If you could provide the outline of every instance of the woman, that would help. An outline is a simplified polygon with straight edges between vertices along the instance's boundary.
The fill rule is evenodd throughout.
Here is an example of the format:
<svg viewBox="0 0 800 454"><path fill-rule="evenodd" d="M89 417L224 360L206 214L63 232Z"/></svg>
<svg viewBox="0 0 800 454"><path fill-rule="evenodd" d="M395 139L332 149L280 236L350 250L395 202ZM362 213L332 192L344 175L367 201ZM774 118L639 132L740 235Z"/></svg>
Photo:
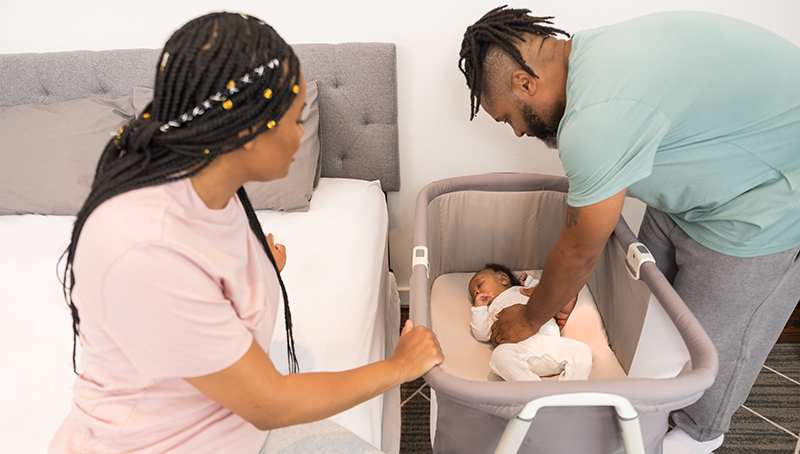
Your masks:
<svg viewBox="0 0 800 454"><path fill-rule="evenodd" d="M165 45L156 75L154 99L140 118L123 127L102 153L90 195L77 216L67 258L65 290L73 315L73 327L82 344L82 374L75 380L73 409L51 443L50 453L101 452L220 452L257 453L265 439L265 430L323 419L372 398L401 383L415 379L443 359L433 333L407 324L392 358L346 372L281 375L272 364L268 352L281 293L284 299L290 363L296 367L287 298L279 273L286 261L285 249L264 235L241 185L248 181L267 181L286 177L303 133L301 118L306 96L306 79L291 48L264 21L238 14L213 13L191 21L175 33Z"/></svg>

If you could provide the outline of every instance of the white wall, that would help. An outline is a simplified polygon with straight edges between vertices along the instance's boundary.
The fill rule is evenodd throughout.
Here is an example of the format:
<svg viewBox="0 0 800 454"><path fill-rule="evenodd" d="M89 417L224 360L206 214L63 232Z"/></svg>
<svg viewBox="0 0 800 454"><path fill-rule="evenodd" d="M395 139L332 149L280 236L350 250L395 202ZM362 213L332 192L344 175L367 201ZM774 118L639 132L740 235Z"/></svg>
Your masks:
<svg viewBox="0 0 800 454"><path fill-rule="evenodd" d="M407 285L410 269L415 198L420 189L431 181L454 176L500 171L535 172L564 175L555 151L547 149L533 138L517 139L508 127L496 124L484 113L469 122L469 94L463 77L456 67L464 29L493 7L506 2L498 0L403 0L392 2L376 0L314 0L276 1L264 0L190 1L140 0L128 2L89 0L66 2L58 0L30 0L23 2L4 0L0 9L0 53L41 52L161 47L170 34L187 20L207 12L221 9L245 12L267 21L290 43L313 42L383 41L397 43L398 66L401 170L402 190L389 196L392 265L400 286ZM514 3L511 7L529 7L538 15L556 16L556 26L570 32L604 25L653 12L671 10L697 10L715 12L746 20L771 30L800 46L800 3L796 0L769 0L758 2L750 0L682 0L664 1L611 0L601 1L540 0ZM637 230L642 210L641 203L629 203L624 213L630 224Z"/></svg>

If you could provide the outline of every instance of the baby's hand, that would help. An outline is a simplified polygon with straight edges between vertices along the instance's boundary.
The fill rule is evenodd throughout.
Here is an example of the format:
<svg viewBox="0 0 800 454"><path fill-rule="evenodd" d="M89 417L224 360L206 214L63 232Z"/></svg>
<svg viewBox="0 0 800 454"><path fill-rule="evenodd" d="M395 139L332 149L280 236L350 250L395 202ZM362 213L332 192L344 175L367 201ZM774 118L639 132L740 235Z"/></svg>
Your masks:
<svg viewBox="0 0 800 454"><path fill-rule="evenodd" d="M523 288L518 291L522 294L522 295L530 297L533 293L534 289L537 287L536 285L528 288Z"/></svg>
<svg viewBox="0 0 800 454"><path fill-rule="evenodd" d="M521 274L518 280L518 285L523 286L524 286L526 281L528 277L528 274L524 272L524 273Z"/></svg>
<svg viewBox="0 0 800 454"><path fill-rule="evenodd" d="M488 306L491 302L493 299L493 294L491 293L480 293L482 294L478 294L475 298L475 307L479 307Z"/></svg>

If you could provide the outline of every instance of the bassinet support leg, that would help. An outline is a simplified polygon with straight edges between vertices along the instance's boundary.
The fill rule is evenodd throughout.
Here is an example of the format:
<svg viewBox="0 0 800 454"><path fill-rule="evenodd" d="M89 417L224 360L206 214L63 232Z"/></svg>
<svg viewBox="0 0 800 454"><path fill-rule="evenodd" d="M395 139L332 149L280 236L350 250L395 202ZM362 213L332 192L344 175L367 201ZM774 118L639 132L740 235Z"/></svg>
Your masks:
<svg viewBox="0 0 800 454"><path fill-rule="evenodd" d="M544 407L561 406L614 406L620 426L626 454L645 454L644 445L638 415L632 404L624 397L612 394L602 393L572 393L548 396L530 401L516 417L510 420L495 451L495 454L514 454L518 451L538 410Z"/></svg>

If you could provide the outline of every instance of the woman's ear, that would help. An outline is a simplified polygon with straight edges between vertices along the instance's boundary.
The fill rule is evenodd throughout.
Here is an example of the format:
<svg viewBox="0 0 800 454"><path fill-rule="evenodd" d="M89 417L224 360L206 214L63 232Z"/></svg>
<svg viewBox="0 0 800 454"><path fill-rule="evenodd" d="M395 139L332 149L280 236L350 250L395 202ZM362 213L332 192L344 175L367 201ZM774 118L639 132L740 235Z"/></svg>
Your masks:
<svg viewBox="0 0 800 454"><path fill-rule="evenodd" d="M257 130L258 126L259 125L254 125L250 127L241 131L237 134L237 138L241 138L253 133ZM252 148L254 144L252 139L240 147L246 149L250 149Z"/></svg>

